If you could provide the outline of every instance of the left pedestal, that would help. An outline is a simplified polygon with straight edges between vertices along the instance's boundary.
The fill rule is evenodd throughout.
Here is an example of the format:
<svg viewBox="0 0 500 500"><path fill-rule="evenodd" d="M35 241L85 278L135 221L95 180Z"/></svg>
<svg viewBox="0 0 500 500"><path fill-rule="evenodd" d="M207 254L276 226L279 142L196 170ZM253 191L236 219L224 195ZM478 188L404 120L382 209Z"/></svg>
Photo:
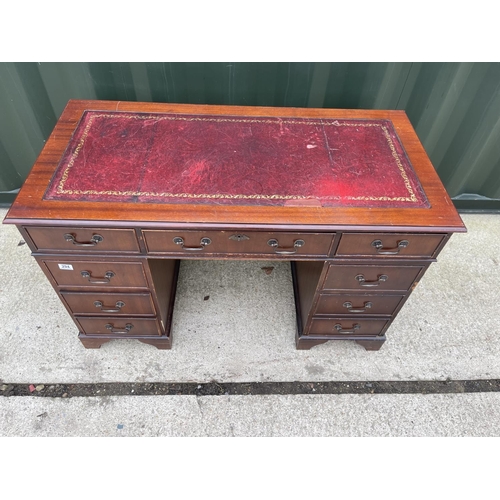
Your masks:
<svg viewBox="0 0 500 500"><path fill-rule="evenodd" d="M126 230L127 239L118 238L124 231L115 229L96 230L77 228L27 228L19 228L32 248L34 257L48 278L79 329L79 338L85 348L99 348L102 344L115 339L135 339L162 349L170 349L172 344L171 323L180 260L173 259L150 259L140 255L134 230ZM114 245L113 240L119 243Z"/></svg>

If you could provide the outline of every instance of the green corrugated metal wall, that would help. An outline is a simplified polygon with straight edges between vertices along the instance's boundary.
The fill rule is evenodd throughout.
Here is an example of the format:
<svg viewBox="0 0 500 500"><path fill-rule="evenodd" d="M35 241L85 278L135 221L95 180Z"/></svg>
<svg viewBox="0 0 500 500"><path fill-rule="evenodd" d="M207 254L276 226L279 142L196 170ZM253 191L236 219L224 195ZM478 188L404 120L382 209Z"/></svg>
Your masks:
<svg viewBox="0 0 500 500"><path fill-rule="evenodd" d="M24 180L67 101L71 98L218 104L307 107L382 109L405 109L448 191L459 208L500 210L500 63L0 63L0 202L10 202Z"/></svg>

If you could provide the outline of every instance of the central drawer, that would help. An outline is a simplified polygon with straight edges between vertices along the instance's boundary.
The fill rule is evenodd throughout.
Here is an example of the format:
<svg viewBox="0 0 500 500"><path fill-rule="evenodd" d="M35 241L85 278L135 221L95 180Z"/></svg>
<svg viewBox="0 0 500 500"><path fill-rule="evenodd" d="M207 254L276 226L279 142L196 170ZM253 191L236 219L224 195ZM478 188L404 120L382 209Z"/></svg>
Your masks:
<svg viewBox="0 0 500 500"><path fill-rule="evenodd" d="M186 256L194 255L233 254L247 255L286 256L296 255L328 257L331 249L334 233L301 233L289 232L239 231L153 230L144 230L143 234L148 253L163 254L180 254Z"/></svg>

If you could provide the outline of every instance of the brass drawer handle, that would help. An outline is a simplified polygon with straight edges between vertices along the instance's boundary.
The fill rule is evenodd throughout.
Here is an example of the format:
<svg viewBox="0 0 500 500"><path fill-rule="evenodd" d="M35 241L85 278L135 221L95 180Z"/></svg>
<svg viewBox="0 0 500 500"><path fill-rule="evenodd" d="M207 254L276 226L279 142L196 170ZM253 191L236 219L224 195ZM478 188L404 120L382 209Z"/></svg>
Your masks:
<svg viewBox="0 0 500 500"><path fill-rule="evenodd" d="M92 246L96 246L99 242L103 242L104 237L98 234L93 235L90 241L88 242L78 242L76 239L76 235L71 233L67 233L65 234L64 235L64 239L69 242L73 242L73 245L87 247Z"/></svg>
<svg viewBox="0 0 500 500"><path fill-rule="evenodd" d="M338 333L345 334L354 334L356 331L360 329L360 325L358 324L353 324L352 329L353 330L345 330L343 329L341 324L335 324L334 327L337 331Z"/></svg>
<svg viewBox="0 0 500 500"><path fill-rule="evenodd" d="M181 245L182 249L188 251L201 251L207 246L211 244L211 239L207 237L202 238L200 241L200 246L196 247L188 247L184 246L184 241L182 237L175 237L174 239L173 237L173 242L177 245Z"/></svg>
<svg viewBox="0 0 500 500"><path fill-rule="evenodd" d="M371 308L373 304L370 302L365 302L364 304L364 308L362 308L354 309L351 302L344 302L343 307L348 308L349 312L356 313L361 313L366 312L366 310Z"/></svg>
<svg viewBox="0 0 500 500"><path fill-rule="evenodd" d="M386 275L379 275L377 280L373 281L366 281L364 275L360 274L361 275L356 275L355 278L363 287L375 287L388 280L388 276Z"/></svg>
<svg viewBox="0 0 500 500"><path fill-rule="evenodd" d="M397 243L397 247L393 248L384 248L381 240L374 240L370 245L377 249L377 253L383 255L394 255L399 254L402 249L406 248L409 244L409 240L402 240Z"/></svg>
<svg viewBox="0 0 500 500"><path fill-rule="evenodd" d="M304 246L305 241L301 239L295 240L293 247L279 247L279 243L277 239L271 239L266 243L275 249L274 252L275 254L290 255L295 254L300 247Z"/></svg>
<svg viewBox="0 0 500 500"><path fill-rule="evenodd" d="M90 283L98 284L102 284L109 283L111 279L111 278L115 276L115 273L111 271L106 272L103 278L94 278L91 276L91 272L84 270L85 271L81 271L81 273L82 277L87 278Z"/></svg>
<svg viewBox="0 0 500 500"><path fill-rule="evenodd" d="M125 303L121 301L117 301L115 307L116 308L108 308L102 305L104 304L100 301L95 301L94 304L96 308L100 308L101 312L112 313L120 312L121 308L125 307Z"/></svg>
<svg viewBox="0 0 500 500"><path fill-rule="evenodd" d="M115 326L109 323L105 325L105 328L111 331L111 333L120 334L125 334L129 333L132 328L133 328L133 324L129 323L126 324L124 330L116 329L113 327Z"/></svg>

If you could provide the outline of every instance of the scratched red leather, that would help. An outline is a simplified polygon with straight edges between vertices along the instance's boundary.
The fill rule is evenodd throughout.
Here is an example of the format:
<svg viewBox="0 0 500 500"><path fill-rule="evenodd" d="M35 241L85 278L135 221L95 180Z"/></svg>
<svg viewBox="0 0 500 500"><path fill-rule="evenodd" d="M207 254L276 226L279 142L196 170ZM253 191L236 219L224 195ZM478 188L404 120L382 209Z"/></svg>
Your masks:
<svg viewBox="0 0 500 500"><path fill-rule="evenodd" d="M351 120L213 116L87 111L82 118L43 198L51 200L134 201L145 203L203 203L232 205L365 206L422 208L429 206L427 199L392 125L389 120Z"/></svg>

